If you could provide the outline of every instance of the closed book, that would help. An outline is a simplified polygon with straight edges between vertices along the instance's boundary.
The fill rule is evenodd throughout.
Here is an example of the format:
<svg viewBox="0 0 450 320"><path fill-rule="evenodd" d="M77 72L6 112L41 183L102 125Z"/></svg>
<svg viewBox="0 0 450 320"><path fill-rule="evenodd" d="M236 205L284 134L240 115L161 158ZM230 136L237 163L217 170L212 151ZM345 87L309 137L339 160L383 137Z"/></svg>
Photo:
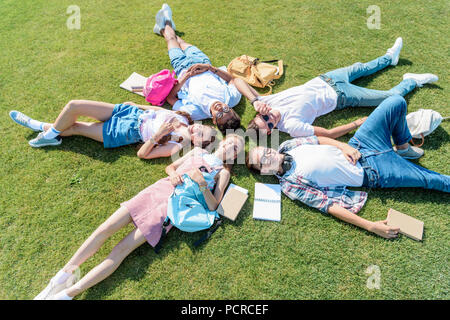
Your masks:
<svg viewBox="0 0 450 320"><path fill-rule="evenodd" d="M235 220L242 208L244 204L248 197L248 191L245 189L235 185L231 184L228 189L223 198L216 211L221 215L235 222Z"/></svg>
<svg viewBox="0 0 450 320"><path fill-rule="evenodd" d="M423 221L416 219L405 214L390 208L387 218L387 225L393 227L400 228L400 233L405 235L413 239L418 241L422 241L424 226Z"/></svg>

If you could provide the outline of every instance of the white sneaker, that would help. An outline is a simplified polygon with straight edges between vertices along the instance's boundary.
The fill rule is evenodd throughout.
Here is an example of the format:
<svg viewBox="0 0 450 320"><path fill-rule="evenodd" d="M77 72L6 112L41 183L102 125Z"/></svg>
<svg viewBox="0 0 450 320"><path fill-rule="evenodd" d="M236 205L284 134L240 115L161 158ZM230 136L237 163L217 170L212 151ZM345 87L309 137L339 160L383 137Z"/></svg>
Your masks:
<svg viewBox="0 0 450 320"><path fill-rule="evenodd" d="M400 52L402 48L403 44L403 41L401 37L398 37L393 45L394 46L388 49L386 54L391 56L391 65L396 66L398 63Z"/></svg>
<svg viewBox="0 0 450 320"><path fill-rule="evenodd" d="M403 75L403 80L408 79L412 79L416 81L418 87L422 87L425 83L426 84L432 83L438 81L438 76L430 73L422 74L407 73Z"/></svg>
<svg viewBox="0 0 450 320"><path fill-rule="evenodd" d="M72 286L76 281L76 277L72 274L66 281L61 284L56 283L56 281L52 279L44 290L39 293L33 300L52 300L54 295Z"/></svg>
<svg viewBox="0 0 450 320"><path fill-rule="evenodd" d="M157 13L155 17L156 22L154 27L153 32L161 36L161 30L163 30L165 26L165 19L164 10L162 7Z"/></svg>
<svg viewBox="0 0 450 320"><path fill-rule="evenodd" d="M173 14L171 9L169 5L165 3L162 5L162 9L164 12L165 21L168 21L170 22L174 31L176 31L176 27L174 22L173 19Z"/></svg>

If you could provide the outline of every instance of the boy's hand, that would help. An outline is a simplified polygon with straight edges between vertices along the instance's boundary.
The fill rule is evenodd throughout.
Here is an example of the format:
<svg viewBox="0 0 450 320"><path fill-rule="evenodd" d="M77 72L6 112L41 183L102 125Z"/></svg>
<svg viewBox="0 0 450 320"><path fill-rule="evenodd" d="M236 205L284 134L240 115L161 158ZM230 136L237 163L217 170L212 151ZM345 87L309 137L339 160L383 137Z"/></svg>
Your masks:
<svg viewBox="0 0 450 320"><path fill-rule="evenodd" d="M385 220L381 221L373 222L372 229L371 227L370 231L380 236L388 239L392 239L398 237L398 233L400 230L400 228L390 227L392 226L387 226L387 220Z"/></svg>
<svg viewBox="0 0 450 320"><path fill-rule="evenodd" d="M266 115L271 111L271 107L265 103L261 101L258 100L254 102L253 105L256 111L260 113L262 115Z"/></svg>
<svg viewBox="0 0 450 320"><path fill-rule="evenodd" d="M205 72L209 70L210 66L209 64L194 64L187 70L187 74L191 77Z"/></svg>
<svg viewBox="0 0 450 320"><path fill-rule="evenodd" d="M356 165L356 163L361 157L361 153L356 149L347 144L344 144L341 149L342 152L344 156L348 161L354 165Z"/></svg>

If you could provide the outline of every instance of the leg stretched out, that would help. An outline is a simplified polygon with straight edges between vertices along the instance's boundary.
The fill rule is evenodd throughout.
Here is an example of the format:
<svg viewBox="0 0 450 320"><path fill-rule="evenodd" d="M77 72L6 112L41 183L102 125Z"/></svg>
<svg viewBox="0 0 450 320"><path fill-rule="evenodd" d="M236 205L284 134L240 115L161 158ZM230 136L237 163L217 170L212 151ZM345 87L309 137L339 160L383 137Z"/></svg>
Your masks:
<svg viewBox="0 0 450 320"><path fill-rule="evenodd" d="M51 280L49 284L35 299L68 299L77 295L101 281L113 273L129 253L146 241L143 235L138 229L134 229L121 241L114 248L108 257L101 263L90 271L79 281L72 285L71 278L76 270L89 258L97 252L108 238L127 225L132 221L128 209L124 207L121 207L93 232L90 237L86 240L63 268Z"/></svg>
<svg viewBox="0 0 450 320"><path fill-rule="evenodd" d="M36 131L43 131L37 138L30 141L30 145L34 147L39 147L47 145L57 145L61 143L61 136L81 135L102 142L103 138L102 132L103 122L111 118L114 108L113 104L101 102L85 100L72 100L65 106L58 116L54 123L46 123L32 119L20 112L16 111L11 111L10 116L16 123ZM77 122L77 118L81 116L88 117L100 121L96 123L81 122Z"/></svg>
<svg viewBox="0 0 450 320"><path fill-rule="evenodd" d="M54 298L60 298L65 297L72 298L105 279L115 271L126 257L139 246L146 242L144 235L138 229L134 229L116 245L106 259L90 271L81 279L76 283L58 296Z"/></svg>
<svg viewBox="0 0 450 320"><path fill-rule="evenodd" d="M408 73L403 76L403 80L398 85L391 89L386 91L369 89L350 84L355 80L362 77L368 76L391 65L395 66L398 62L403 43L402 38L398 38L392 48L388 49L386 54L380 57L366 63L358 62L350 66L331 71L322 76L324 80L331 84L341 96L338 100L338 104L336 109L341 109L347 107L354 107L359 106L364 107L377 106L385 99L391 96L398 95L404 96L416 88L428 83L434 82L438 80L438 76L431 74L414 74Z"/></svg>

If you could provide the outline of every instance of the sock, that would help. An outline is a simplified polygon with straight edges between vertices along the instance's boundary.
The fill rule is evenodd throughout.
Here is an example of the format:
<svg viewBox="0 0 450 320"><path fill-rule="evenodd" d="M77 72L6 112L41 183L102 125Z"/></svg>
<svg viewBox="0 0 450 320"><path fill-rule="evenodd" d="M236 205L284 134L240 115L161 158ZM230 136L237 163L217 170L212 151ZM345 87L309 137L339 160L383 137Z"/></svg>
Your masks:
<svg viewBox="0 0 450 320"><path fill-rule="evenodd" d="M46 123L37 120L31 119L30 119L28 123L31 128L35 130L45 131L44 130L43 128Z"/></svg>
<svg viewBox="0 0 450 320"><path fill-rule="evenodd" d="M72 274L73 273L68 273L64 271L62 269L51 279L54 280L57 284L61 284L65 282Z"/></svg>
<svg viewBox="0 0 450 320"><path fill-rule="evenodd" d="M52 139L58 136L61 132L57 130L52 126L51 128L44 133L43 137L46 139Z"/></svg>
<svg viewBox="0 0 450 320"><path fill-rule="evenodd" d="M66 292L66 290L63 290L53 296L52 300L71 300L74 298L69 296L68 296Z"/></svg>

